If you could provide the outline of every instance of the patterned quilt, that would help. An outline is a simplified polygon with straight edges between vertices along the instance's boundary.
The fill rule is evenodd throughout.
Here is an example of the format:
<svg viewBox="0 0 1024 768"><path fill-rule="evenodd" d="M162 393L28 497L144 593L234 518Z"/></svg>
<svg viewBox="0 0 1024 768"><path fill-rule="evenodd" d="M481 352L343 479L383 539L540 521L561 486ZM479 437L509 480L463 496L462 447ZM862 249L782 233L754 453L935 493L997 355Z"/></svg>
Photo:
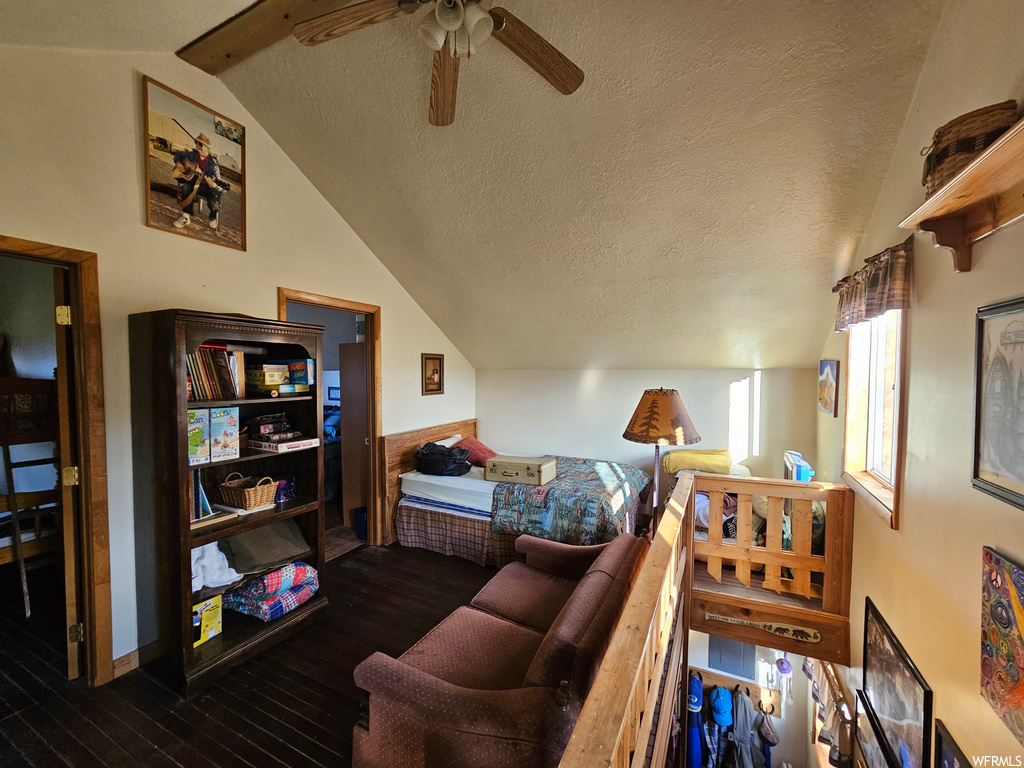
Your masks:
<svg viewBox="0 0 1024 768"><path fill-rule="evenodd" d="M546 485L538 486L515 483L499 483L494 491L492 506L492 530L507 533L528 534L551 540L580 545L602 544L616 536L627 512L649 480L647 473L633 466L600 460L555 456L557 463L556 478Z"/></svg>

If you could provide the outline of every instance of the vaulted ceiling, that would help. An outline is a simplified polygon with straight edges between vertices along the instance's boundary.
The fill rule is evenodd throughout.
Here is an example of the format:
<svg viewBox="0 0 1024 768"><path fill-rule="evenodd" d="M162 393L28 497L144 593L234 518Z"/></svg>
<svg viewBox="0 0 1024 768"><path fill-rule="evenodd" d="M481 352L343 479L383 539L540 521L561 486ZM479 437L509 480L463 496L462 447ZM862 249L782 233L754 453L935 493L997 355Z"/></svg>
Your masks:
<svg viewBox="0 0 1024 768"><path fill-rule="evenodd" d="M455 124L441 129L427 124L431 54L415 33L421 14L394 19L310 49L285 39L222 74L222 79L474 366L481 369L774 367L811 366L817 361L836 305L829 288L846 267L870 218L944 0L716 0L712 2L592 0L501 0L503 4L584 69L587 80L573 96L562 96L506 49L492 41L461 66ZM128 28L164 28L164 35L116 45L120 19L103 25L97 45L75 45L75 31L44 44L19 29L0 28L0 42L173 50L246 5L178 0L172 7L149 3L112 3L130 10ZM259 174L258 158L249 157L247 173ZM80 8L81 4L60 0L52 5Z"/></svg>

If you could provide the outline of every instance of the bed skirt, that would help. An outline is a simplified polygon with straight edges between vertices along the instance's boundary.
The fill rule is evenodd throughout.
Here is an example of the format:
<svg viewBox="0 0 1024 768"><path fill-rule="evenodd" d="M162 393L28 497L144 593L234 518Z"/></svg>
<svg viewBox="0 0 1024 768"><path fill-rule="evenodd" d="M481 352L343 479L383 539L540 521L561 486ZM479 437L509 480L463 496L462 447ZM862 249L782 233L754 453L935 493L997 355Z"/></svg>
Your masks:
<svg viewBox="0 0 1024 768"><path fill-rule="evenodd" d="M481 566L491 566L499 568L520 558L515 548L515 541L519 534L492 531L490 518L474 517L450 513L402 498L398 505L395 522L399 544L403 546L422 548L450 556L454 555L471 561ZM627 512L619 531L636 532L637 515L640 504L639 497Z"/></svg>

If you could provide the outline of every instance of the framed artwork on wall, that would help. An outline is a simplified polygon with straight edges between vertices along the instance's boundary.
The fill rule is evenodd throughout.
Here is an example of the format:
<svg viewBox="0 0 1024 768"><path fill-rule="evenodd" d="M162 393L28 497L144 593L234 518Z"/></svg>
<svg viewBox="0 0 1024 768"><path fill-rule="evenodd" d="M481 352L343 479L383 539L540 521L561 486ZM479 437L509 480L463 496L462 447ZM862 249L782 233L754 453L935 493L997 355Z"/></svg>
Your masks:
<svg viewBox="0 0 1024 768"><path fill-rule="evenodd" d="M856 693L857 700L855 705L856 709L855 723L856 739L863 755L865 768L901 768L880 730L877 720L870 708L866 703L864 692L859 689Z"/></svg>
<svg viewBox="0 0 1024 768"><path fill-rule="evenodd" d="M986 545L983 549L981 631L981 694L1019 741L1024 746L1024 686L1020 671L1024 666L1024 640L1021 633L1024 629L1024 564Z"/></svg>
<svg viewBox="0 0 1024 768"><path fill-rule="evenodd" d="M968 768L973 765L958 746L941 720L936 719L936 730L935 749L934 768Z"/></svg>
<svg viewBox="0 0 1024 768"><path fill-rule="evenodd" d="M977 313L976 348L975 433L973 487L1024 509L1024 386L1021 382L1024 375L1024 297L1016 299L980 308Z"/></svg>
<svg viewBox="0 0 1024 768"><path fill-rule="evenodd" d="M818 406L819 410L835 418L838 414L839 389L839 360L820 360L819 365L818 396Z"/></svg>
<svg viewBox="0 0 1024 768"><path fill-rule="evenodd" d="M245 128L152 79L143 77L144 92L146 179L146 226L245 251L246 247L245 218Z"/></svg>
<svg viewBox="0 0 1024 768"><path fill-rule="evenodd" d="M444 354L421 353L421 371L422 395L444 394Z"/></svg>
<svg viewBox="0 0 1024 768"><path fill-rule="evenodd" d="M932 691L899 641L870 598L866 598L865 619L863 694L866 707L878 722L879 730L893 755L900 758L896 765L907 765L926 766L931 753Z"/></svg>

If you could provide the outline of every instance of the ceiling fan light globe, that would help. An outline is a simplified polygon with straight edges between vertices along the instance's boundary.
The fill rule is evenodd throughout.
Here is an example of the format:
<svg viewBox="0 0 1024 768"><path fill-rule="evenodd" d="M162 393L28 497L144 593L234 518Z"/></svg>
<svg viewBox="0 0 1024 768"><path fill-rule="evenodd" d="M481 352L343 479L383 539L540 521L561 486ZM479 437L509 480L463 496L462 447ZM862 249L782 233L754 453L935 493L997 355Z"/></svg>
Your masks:
<svg viewBox="0 0 1024 768"><path fill-rule="evenodd" d="M464 3L464 30L470 39L472 45L477 46L484 44L494 30L494 20L488 11L483 9L476 0Z"/></svg>
<svg viewBox="0 0 1024 768"><path fill-rule="evenodd" d="M462 0L438 0L434 11L436 20L441 27L448 31L455 31L463 26L465 15Z"/></svg>
<svg viewBox="0 0 1024 768"><path fill-rule="evenodd" d="M428 47L435 51L440 51L444 46L448 32L439 25L433 13L430 13L425 16L418 27L418 33Z"/></svg>

